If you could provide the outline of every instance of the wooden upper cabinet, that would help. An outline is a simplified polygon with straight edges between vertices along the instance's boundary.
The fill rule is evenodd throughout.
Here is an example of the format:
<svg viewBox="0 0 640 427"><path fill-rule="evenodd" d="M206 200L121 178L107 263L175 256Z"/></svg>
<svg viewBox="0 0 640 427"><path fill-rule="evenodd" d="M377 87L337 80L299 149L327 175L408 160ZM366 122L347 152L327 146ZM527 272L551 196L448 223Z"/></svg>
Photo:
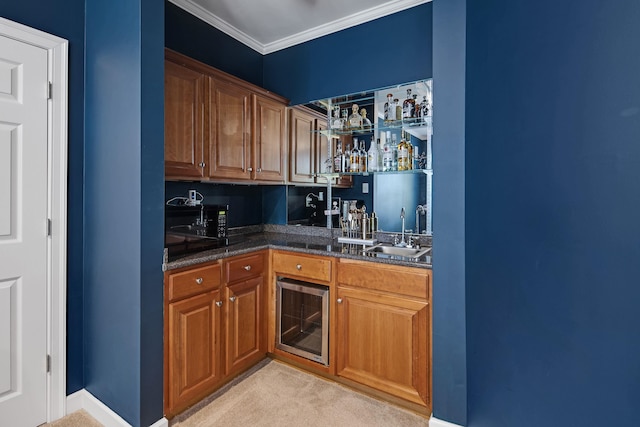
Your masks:
<svg viewBox="0 0 640 427"><path fill-rule="evenodd" d="M297 183L314 183L315 179L313 175L316 170L315 149L315 136L316 116L305 109L297 107L290 109L289 125L290 157L289 181Z"/></svg>
<svg viewBox="0 0 640 427"><path fill-rule="evenodd" d="M170 61L165 61L165 176L170 177L188 177L201 178L205 176L205 169L203 165L206 147L204 141L204 115L208 101L205 97L205 89L206 77L202 73Z"/></svg>
<svg viewBox="0 0 640 427"><path fill-rule="evenodd" d="M243 88L228 82L211 78L210 83L211 90L210 137L209 175L213 178L250 179L252 173L250 152L251 146L251 92Z"/></svg>
<svg viewBox="0 0 640 427"><path fill-rule="evenodd" d="M254 116L253 149L253 171L252 178L260 180L283 182L285 177L286 141L286 106L281 103L259 95L254 95L253 112Z"/></svg>
<svg viewBox="0 0 640 427"><path fill-rule="evenodd" d="M166 64L165 77L165 174L167 178L197 179L224 182L232 182L252 180L270 183L285 181L286 137L286 108L288 100L259 87L188 57L167 49L165 53Z"/></svg>

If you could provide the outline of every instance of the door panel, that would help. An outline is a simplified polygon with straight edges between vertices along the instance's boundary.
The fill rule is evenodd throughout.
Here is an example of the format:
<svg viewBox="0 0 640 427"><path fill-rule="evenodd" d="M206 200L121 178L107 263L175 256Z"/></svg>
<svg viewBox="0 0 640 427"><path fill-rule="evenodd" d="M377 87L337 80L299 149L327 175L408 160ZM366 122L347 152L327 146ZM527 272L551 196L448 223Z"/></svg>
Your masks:
<svg viewBox="0 0 640 427"><path fill-rule="evenodd" d="M284 168L286 156L285 147L286 147L285 140L286 136L285 121L286 108L284 104L279 103L260 96L256 95L254 100L255 122L255 150L254 157L256 166L253 177L258 180L284 181Z"/></svg>
<svg viewBox="0 0 640 427"><path fill-rule="evenodd" d="M36 426L46 421L47 379L46 367L47 311L47 236L46 229L48 190L48 145L47 116L48 52L43 49L0 36L0 420L9 420L12 426Z"/></svg>

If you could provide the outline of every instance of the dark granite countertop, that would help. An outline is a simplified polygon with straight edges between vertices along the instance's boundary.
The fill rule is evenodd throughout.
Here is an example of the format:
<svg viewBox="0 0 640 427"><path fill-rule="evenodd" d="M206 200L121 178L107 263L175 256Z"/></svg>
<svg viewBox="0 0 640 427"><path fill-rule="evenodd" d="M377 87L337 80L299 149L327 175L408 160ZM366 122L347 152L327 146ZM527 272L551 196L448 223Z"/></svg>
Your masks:
<svg viewBox="0 0 640 427"><path fill-rule="evenodd" d="M373 254L364 253L362 245L347 244L339 243L327 229L307 227L272 226L264 226L261 230L254 228L247 229L245 233L230 234L229 246L222 248L214 249L187 255L164 264L165 271L244 254L264 249L276 249L325 256L329 256L369 261L386 264L391 264L431 269L432 265L431 256L423 256L417 261L377 257Z"/></svg>

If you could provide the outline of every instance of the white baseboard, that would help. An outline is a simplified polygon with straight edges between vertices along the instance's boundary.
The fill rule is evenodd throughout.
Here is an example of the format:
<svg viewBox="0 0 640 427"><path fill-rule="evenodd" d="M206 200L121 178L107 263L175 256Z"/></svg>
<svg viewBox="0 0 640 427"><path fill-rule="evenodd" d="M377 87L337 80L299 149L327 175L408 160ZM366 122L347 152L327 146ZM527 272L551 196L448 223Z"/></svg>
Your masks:
<svg viewBox="0 0 640 427"><path fill-rule="evenodd" d="M464 427L459 425L455 424L442 420L436 419L438 418L431 417L429 421L429 427Z"/></svg>
<svg viewBox="0 0 640 427"><path fill-rule="evenodd" d="M133 427L116 413L85 389L83 389L67 396L67 406L66 410L67 414L83 409L106 427ZM168 420L163 417L149 427L168 427Z"/></svg>

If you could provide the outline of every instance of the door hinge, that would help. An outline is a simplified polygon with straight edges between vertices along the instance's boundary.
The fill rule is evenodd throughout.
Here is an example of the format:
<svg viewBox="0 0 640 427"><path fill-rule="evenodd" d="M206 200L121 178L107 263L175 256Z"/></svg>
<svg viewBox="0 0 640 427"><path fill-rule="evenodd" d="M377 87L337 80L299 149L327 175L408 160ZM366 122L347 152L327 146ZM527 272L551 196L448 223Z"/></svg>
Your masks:
<svg viewBox="0 0 640 427"><path fill-rule="evenodd" d="M53 93L52 82L48 82L47 97L47 99L51 100L52 98Z"/></svg>
<svg viewBox="0 0 640 427"><path fill-rule="evenodd" d="M46 372L49 373L51 372L51 357L52 356L48 355L46 357Z"/></svg>
<svg viewBox="0 0 640 427"><path fill-rule="evenodd" d="M52 236L52 222L50 218L48 218L47 221L47 236L50 237Z"/></svg>

